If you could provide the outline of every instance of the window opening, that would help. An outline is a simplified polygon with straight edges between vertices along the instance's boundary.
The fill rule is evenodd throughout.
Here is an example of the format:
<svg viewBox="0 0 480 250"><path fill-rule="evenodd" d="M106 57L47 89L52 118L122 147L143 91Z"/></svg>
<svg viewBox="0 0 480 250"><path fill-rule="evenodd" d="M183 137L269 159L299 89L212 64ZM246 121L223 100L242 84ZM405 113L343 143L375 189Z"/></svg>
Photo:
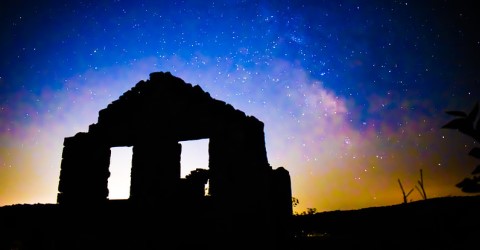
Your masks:
<svg viewBox="0 0 480 250"><path fill-rule="evenodd" d="M133 154L132 147L113 147L111 149L110 168L109 166L110 176L108 179L109 199L128 199L130 194L131 173L132 163L132 156Z"/></svg>

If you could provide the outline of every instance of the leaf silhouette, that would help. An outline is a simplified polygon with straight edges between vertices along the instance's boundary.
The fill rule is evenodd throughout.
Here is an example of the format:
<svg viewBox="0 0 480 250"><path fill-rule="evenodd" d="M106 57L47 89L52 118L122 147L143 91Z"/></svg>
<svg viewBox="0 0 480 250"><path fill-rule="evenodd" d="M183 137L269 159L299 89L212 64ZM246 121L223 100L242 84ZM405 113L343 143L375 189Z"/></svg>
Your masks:
<svg viewBox="0 0 480 250"><path fill-rule="evenodd" d="M449 122L443 126L442 127L442 128L451 129L460 129L460 128L465 126L466 122L466 119L464 118L458 118Z"/></svg>
<svg viewBox="0 0 480 250"><path fill-rule="evenodd" d="M462 191L466 193L475 193L480 192L480 185L477 181L476 179L466 178L464 180L457 184L456 183L456 187L461 188Z"/></svg>
<svg viewBox="0 0 480 250"><path fill-rule="evenodd" d="M477 102L474 107L470 113L468 115L467 120L469 121L473 124L475 121L479 110L479 106Z"/></svg>
<svg viewBox="0 0 480 250"><path fill-rule="evenodd" d="M479 115L480 108L479 107L479 102L476 102L472 110L467 114L461 111L446 111L446 113L457 117L446 124L441 128L450 129L455 129L462 133L472 137L475 141L480 142L480 121L477 116ZM472 171L473 178L466 178L462 181L454 185L459 188L466 193L480 193L480 165L477 165L473 172ZM470 156L480 159L480 147L474 147L469 153Z"/></svg>
<svg viewBox="0 0 480 250"><path fill-rule="evenodd" d="M479 136L480 138L480 121L477 121L477 123L475 127L475 132L476 130L477 136Z"/></svg>
<svg viewBox="0 0 480 250"><path fill-rule="evenodd" d="M466 117L468 116L465 112L461 111L446 111L447 114L460 117Z"/></svg>
<svg viewBox="0 0 480 250"><path fill-rule="evenodd" d="M476 147L472 149L469 153L469 155L474 157L478 159L480 159L480 148Z"/></svg>
<svg viewBox="0 0 480 250"><path fill-rule="evenodd" d="M472 175L479 174L480 172L480 165L477 165L475 169L472 173Z"/></svg>

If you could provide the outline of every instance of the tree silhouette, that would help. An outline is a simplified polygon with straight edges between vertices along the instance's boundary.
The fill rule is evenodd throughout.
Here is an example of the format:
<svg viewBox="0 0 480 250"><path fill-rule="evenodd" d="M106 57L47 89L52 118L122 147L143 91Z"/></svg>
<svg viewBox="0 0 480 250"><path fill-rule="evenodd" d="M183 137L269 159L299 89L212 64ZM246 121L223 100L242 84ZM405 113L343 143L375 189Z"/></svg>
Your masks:
<svg viewBox="0 0 480 250"><path fill-rule="evenodd" d="M292 206L295 207L300 203L298 198L294 197L292 197Z"/></svg>
<svg viewBox="0 0 480 250"><path fill-rule="evenodd" d="M425 201L427 199L427 195L425 191L423 179L423 172L421 168L420 170L420 180L418 180L418 185L419 183L420 189L416 184L415 187Z"/></svg>
<svg viewBox="0 0 480 250"><path fill-rule="evenodd" d="M479 106L478 101L468 115L466 112L460 111L446 111L447 114L457 117L446 124L441 128L450 129L454 129L473 138L476 142L480 142L480 123L478 120ZM480 165L477 165L473 172L470 174L474 175L470 178L466 178L462 181L455 185L459 188L464 192L467 193L476 193L480 192ZM468 154L480 160L480 148L475 146Z"/></svg>
<svg viewBox="0 0 480 250"><path fill-rule="evenodd" d="M412 193L413 189L413 188L407 193L405 193L405 191L401 182L399 178L398 181L398 182L402 192L403 196L403 202L405 205L408 201L408 196Z"/></svg>

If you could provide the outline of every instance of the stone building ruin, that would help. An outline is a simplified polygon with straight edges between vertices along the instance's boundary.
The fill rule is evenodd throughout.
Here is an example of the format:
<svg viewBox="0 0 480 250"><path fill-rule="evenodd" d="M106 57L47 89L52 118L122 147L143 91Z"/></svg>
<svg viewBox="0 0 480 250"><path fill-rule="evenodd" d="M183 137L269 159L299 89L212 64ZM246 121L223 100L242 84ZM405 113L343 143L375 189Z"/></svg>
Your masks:
<svg viewBox="0 0 480 250"><path fill-rule="evenodd" d="M90 125L87 132L80 132L73 136L65 138L61 166L57 203L66 205L101 204L108 202L108 184L111 147L133 146L131 172L130 195L128 202L144 207L154 207L161 211L168 206L172 212L185 207L207 215L198 223L209 224L210 234L216 234L226 239L234 240L241 236L244 241L261 239L267 241L277 238L285 233L286 224L292 213L290 178L288 171L282 167L273 169L268 162L264 136L264 124L253 116L248 116L243 112L222 101L214 99L197 85L193 86L167 72L156 72L150 74L149 80L139 82L132 88L99 112L98 122ZM185 178L180 177L181 141L209 139L209 162L208 169L196 169ZM209 181L209 196L204 196L204 185Z"/></svg>

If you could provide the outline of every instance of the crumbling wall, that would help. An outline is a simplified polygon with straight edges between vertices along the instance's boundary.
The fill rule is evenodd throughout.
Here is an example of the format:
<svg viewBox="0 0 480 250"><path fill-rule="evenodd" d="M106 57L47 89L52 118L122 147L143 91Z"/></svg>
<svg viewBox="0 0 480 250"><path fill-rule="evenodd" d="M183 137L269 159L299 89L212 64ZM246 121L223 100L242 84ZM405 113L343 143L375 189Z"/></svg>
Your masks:
<svg viewBox="0 0 480 250"><path fill-rule="evenodd" d="M180 179L180 165L181 145L177 141L162 141L137 144L133 146L132 165L131 176L130 197L131 201L147 203L164 203L171 202L174 198L179 187Z"/></svg>
<svg viewBox="0 0 480 250"><path fill-rule="evenodd" d="M132 88L99 112L98 122L89 126L89 131L65 138L59 185L58 202L64 204L92 203L96 204L106 201L108 196L107 186L109 174L110 148L118 146L133 146L130 194L129 200L134 203L156 206L168 205L182 212L181 206L196 201L201 202L194 208L199 212L208 214L204 216L205 220L195 219L196 223L210 223L209 231L225 241L237 241L249 234L251 240L267 242L279 235L276 231L285 229L286 224L277 220L285 221L292 213L291 200L290 178L287 170L280 168L275 170L268 164L263 122L252 116L248 116L243 112L222 101L216 100L198 86L193 86L168 73L158 72L150 74L149 80L139 82ZM186 180L180 178L180 164L181 146L180 141L201 139L209 138L209 168L207 172L195 173ZM203 196L201 192L207 175L210 183L208 202L200 201ZM192 188L191 193L185 188Z"/></svg>
<svg viewBox="0 0 480 250"><path fill-rule="evenodd" d="M88 133L78 133L74 136L65 138L61 166L60 179L58 188L59 192L57 199L59 203L74 203L76 204L101 203L107 200L108 194L108 184L107 180L110 175L109 168L111 152L109 146L100 139Z"/></svg>

